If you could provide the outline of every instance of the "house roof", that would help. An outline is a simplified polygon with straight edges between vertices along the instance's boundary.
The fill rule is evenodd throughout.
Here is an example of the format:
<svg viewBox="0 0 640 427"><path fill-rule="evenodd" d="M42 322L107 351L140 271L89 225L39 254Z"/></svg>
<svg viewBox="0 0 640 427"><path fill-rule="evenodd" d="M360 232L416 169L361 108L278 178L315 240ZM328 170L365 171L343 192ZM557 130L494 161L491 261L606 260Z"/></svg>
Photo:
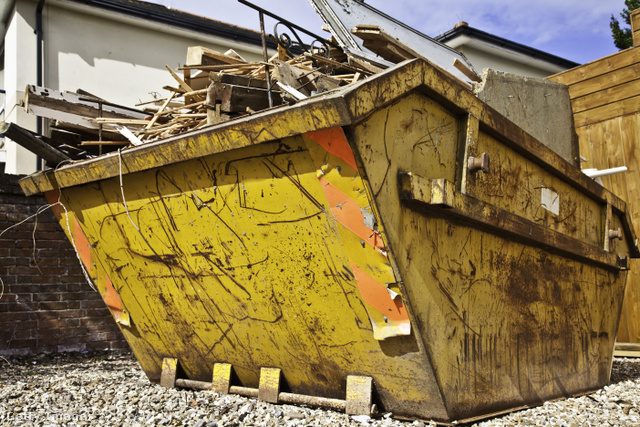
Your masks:
<svg viewBox="0 0 640 427"><path fill-rule="evenodd" d="M466 36L470 39L485 43L502 49L514 52L552 64L560 66L567 69L578 66L581 64L542 51L531 47L508 40L477 29L469 26L466 22L460 22L452 29L438 36L434 37L437 41L447 44L455 39Z"/></svg>
<svg viewBox="0 0 640 427"><path fill-rule="evenodd" d="M169 8L165 6L137 0L69 0L74 3L86 5L110 11L122 13L131 16L202 33L237 41L261 46L261 33L256 31L197 15ZM275 47L275 43L267 39L268 46L271 48Z"/></svg>

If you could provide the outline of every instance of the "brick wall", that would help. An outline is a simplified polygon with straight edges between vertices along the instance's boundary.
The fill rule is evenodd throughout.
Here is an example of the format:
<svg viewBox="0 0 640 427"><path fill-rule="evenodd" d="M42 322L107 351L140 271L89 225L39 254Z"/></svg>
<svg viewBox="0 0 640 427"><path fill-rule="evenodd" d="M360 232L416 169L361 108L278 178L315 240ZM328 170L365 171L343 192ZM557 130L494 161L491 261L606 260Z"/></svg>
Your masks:
<svg viewBox="0 0 640 427"><path fill-rule="evenodd" d="M38 216L34 251L33 234L35 220L31 219L23 224L4 233L0 238L0 278L4 283L4 293L0 299L0 355L16 355L44 352L78 351L102 349L118 349L129 348L99 294L91 289L86 280L71 244L66 237L49 208ZM0 232L34 214L46 202L43 196L25 197L17 182L20 176L0 174Z"/></svg>

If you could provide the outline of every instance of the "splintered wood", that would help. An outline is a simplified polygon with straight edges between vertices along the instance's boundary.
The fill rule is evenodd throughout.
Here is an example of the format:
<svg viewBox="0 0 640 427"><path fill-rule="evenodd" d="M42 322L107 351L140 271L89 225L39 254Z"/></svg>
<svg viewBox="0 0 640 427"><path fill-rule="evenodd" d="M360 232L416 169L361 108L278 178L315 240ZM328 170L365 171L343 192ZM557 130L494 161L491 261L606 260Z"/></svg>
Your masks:
<svg viewBox="0 0 640 427"><path fill-rule="evenodd" d="M164 86L171 93L166 97L146 102L136 105L151 115L144 121L132 120L97 119L97 122L110 129L125 125L143 142L166 138L269 108L273 106L289 105L311 96L329 91L364 78L381 70L363 61L344 62L308 53L293 58L287 57L281 50L267 62L249 62L232 50L222 53L198 46L188 48L186 64L177 70L167 69L176 82L174 86ZM348 61L348 56L338 52L337 58ZM272 87L268 85L267 73L270 73ZM183 71L182 77L175 71Z"/></svg>
<svg viewBox="0 0 640 427"><path fill-rule="evenodd" d="M33 86L29 88L24 103L26 110L51 119L50 126L66 139L63 143L82 148L88 157L111 151L130 144L138 144L167 138L257 112L268 108L294 104L305 98L330 91L365 78L380 71L378 67L334 48L330 58L307 52L291 58L282 48L267 62L249 62L232 50L223 53L199 46L188 48L185 66L176 69L165 67L176 83L162 87L169 95L137 104L135 109L120 106L79 90L77 93L59 92Z"/></svg>

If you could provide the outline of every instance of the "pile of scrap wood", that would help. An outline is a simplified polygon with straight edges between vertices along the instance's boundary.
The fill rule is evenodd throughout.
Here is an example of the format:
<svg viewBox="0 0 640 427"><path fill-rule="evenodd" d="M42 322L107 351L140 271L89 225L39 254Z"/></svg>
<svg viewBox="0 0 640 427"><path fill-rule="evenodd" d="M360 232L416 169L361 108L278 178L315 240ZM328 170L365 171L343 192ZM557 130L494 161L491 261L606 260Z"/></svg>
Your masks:
<svg viewBox="0 0 640 427"><path fill-rule="evenodd" d="M308 52L291 59L282 49L267 62L251 62L244 59L232 50L222 53L198 46L188 48L186 65L176 71L166 66L176 85L163 87L170 95L136 105L137 109L121 106L80 90L76 92L62 92L35 86L27 86L23 105L28 112L50 119L52 138L58 143L80 148L89 156L109 151L131 144L135 145L166 138L269 108L292 104L304 98L328 91L372 75L382 69L362 61L347 61L347 56L336 50L331 58Z"/></svg>
<svg viewBox="0 0 640 427"><path fill-rule="evenodd" d="M380 67L336 48L332 48L327 57L312 51L293 56L282 48L266 62L249 62L232 50L222 53L198 46L188 48L186 64L176 71L167 66L168 71L175 81L175 86L165 86L168 96L139 104L134 109L114 104L86 92L61 92L29 85L23 104L28 112L50 119L51 138L58 147L62 145L75 148L75 155L89 157L132 144L136 145L166 138L277 106L294 104L300 100L361 80L382 70ZM352 29L352 33L364 39L367 46L381 57L394 63L420 55L374 26L363 26Z"/></svg>
<svg viewBox="0 0 640 427"><path fill-rule="evenodd" d="M143 104L153 116L146 124L135 129L134 133L144 142L172 136L190 130L232 119L271 107L293 104L302 99L331 90L366 77L381 70L373 66L360 62L355 65L311 53L305 53L290 59L282 49L267 62L248 62L231 50L223 54L203 47L189 47L186 65L178 70L183 71L183 78L167 67L177 83L177 87L164 86L171 93L168 97ZM117 124L117 120L109 120L109 124Z"/></svg>

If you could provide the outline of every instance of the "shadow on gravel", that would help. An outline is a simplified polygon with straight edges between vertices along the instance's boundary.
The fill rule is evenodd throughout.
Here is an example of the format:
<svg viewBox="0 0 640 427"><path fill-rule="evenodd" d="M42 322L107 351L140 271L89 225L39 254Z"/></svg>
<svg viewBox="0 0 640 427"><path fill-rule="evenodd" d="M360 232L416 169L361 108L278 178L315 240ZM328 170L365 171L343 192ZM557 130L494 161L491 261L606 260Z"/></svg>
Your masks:
<svg viewBox="0 0 640 427"><path fill-rule="evenodd" d="M6 380L11 376L20 375L29 376L37 374L45 375L54 373L60 369L73 368L80 366L87 366L88 363L97 362L135 361L133 354L129 351L106 351L65 352L61 353L43 353L31 355L17 356L0 356L0 380Z"/></svg>
<svg viewBox="0 0 640 427"><path fill-rule="evenodd" d="M62 364L85 363L91 361L104 361L133 360L134 357L130 351L114 351L106 350L104 351L65 352L59 353L41 353L32 355L16 356L8 356L0 357L0 364L17 365L55 365Z"/></svg>
<svg viewBox="0 0 640 427"><path fill-rule="evenodd" d="M630 380L640 380L640 358L614 358L610 383L615 384Z"/></svg>

